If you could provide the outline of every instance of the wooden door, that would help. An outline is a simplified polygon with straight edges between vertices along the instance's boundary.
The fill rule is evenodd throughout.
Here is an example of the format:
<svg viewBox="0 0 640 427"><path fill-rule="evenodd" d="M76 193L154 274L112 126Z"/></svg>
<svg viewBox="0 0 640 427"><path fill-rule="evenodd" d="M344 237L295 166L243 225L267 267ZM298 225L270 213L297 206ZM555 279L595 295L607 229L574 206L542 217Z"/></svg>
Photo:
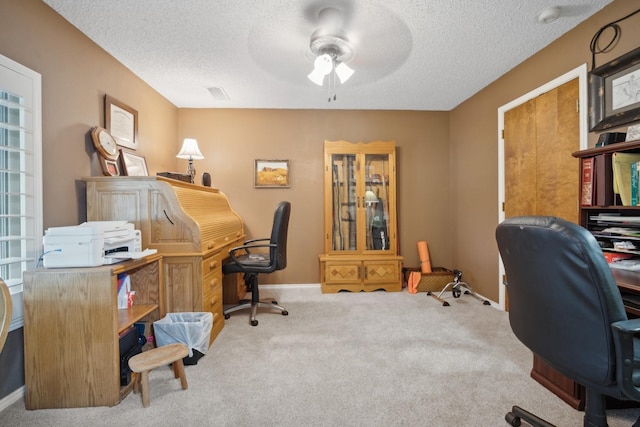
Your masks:
<svg viewBox="0 0 640 427"><path fill-rule="evenodd" d="M579 177L578 160L571 156L571 152L579 150L579 114L577 110L578 92L578 78L506 112L505 116L504 142L505 165L505 217L524 215L553 215L578 223L578 181Z"/></svg>

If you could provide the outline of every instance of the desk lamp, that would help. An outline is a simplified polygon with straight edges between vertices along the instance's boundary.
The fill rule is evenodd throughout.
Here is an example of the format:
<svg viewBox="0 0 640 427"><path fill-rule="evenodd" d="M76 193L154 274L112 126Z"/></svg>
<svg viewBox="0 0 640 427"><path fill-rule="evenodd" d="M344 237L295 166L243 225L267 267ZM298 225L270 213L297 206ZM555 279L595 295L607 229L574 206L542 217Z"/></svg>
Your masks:
<svg viewBox="0 0 640 427"><path fill-rule="evenodd" d="M191 183L194 183L194 179L196 171L193 165L193 160L196 159L200 160L204 158L198 147L196 139L189 138L185 138L182 147L180 151L176 157L182 159L187 159L189 163L188 162L187 174L190 175Z"/></svg>

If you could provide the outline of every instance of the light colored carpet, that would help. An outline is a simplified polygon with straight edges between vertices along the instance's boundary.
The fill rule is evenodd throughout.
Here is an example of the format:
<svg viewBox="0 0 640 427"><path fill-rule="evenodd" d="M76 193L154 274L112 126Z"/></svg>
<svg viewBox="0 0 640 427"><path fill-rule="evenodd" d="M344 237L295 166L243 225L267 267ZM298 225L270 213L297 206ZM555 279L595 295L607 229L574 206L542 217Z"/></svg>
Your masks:
<svg viewBox="0 0 640 427"><path fill-rule="evenodd" d="M507 314L467 296L456 299L449 297L451 307L444 307L426 294L390 293L386 292L322 294L318 287L286 288L274 287L263 291L263 296L272 295L291 313L286 318L276 313L259 312L257 328L249 326L247 312L235 312L209 351L196 365L185 367L190 387L184 392L168 367L151 372L150 393L151 406L143 409L139 395L130 394L116 407L85 408L27 411L21 400L0 413L0 426L127 426L436 426L503 426L505 414L514 403L540 415L558 426L581 426L583 413L574 410L529 377L532 361L531 353L515 339L508 324ZM638 410L609 411L609 426L630 426L639 414Z"/></svg>

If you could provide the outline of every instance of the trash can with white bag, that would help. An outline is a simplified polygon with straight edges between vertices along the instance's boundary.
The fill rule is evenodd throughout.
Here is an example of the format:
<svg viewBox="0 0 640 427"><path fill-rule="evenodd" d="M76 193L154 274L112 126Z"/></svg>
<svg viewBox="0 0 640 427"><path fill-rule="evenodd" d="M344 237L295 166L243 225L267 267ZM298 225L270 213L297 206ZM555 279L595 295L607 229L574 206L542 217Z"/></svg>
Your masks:
<svg viewBox="0 0 640 427"><path fill-rule="evenodd" d="M209 312L180 312L176 313L167 313L166 316L159 320L154 322L154 332L156 343L158 347L174 343L184 343L189 349L189 355L183 359L184 365L195 365L201 357L205 355L208 349L210 336L213 324L213 315Z"/></svg>

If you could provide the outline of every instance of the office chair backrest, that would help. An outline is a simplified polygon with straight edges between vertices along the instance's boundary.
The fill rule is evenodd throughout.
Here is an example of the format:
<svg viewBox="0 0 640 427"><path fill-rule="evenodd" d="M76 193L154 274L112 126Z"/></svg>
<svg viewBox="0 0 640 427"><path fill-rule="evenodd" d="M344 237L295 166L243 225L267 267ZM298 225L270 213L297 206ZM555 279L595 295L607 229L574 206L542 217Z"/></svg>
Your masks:
<svg viewBox="0 0 640 427"><path fill-rule="evenodd" d="M270 258L275 261L274 266L274 271L284 269L287 264L287 244L288 226L290 214L290 202L284 201L279 203L274 213L273 226L270 241L271 244L275 244L275 247L272 247L270 251Z"/></svg>
<svg viewBox="0 0 640 427"><path fill-rule="evenodd" d="M599 246L592 234L582 227L556 217L515 217L500 223L496 230L496 238L505 269L509 304L509 318L512 329L517 338L555 369L585 386L606 386L615 383L614 347L610 324L627 318L618 288Z"/></svg>
<svg viewBox="0 0 640 427"><path fill-rule="evenodd" d="M9 330L11 322L12 312L12 302L10 293L8 287L4 281L0 277L0 352L2 352L3 347L5 343Z"/></svg>

